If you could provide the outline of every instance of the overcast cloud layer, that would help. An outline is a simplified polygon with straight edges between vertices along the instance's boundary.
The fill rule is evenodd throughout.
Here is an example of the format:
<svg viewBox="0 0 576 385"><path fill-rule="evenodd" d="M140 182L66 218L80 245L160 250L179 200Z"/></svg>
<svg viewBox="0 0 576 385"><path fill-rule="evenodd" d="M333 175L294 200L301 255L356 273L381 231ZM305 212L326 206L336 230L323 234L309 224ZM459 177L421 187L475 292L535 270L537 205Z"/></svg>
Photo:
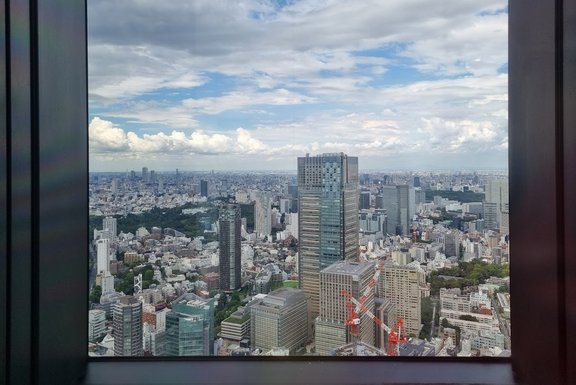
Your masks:
<svg viewBox="0 0 576 385"><path fill-rule="evenodd" d="M122 171L144 167L159 170L232 170L295 169L297 155L342 151L359 157L362 169L432 169L505 168L507 164L507 16L506 1L486 0L357 0L245 1L203 0L100 0L89 2L90 170L95 171Z"/></svg>

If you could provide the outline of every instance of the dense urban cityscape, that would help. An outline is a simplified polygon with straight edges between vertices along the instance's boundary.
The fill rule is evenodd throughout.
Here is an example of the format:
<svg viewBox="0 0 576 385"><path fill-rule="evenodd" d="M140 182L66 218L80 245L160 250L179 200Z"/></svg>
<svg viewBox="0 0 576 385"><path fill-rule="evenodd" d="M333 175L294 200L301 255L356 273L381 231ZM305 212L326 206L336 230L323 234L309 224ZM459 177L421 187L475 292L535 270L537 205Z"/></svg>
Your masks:
<svg viewBox="0 0 576 385"><path fill-rule="evenodd" d="M510 261L508 187L507 171L383 171L358 169L363 158L340 153L301 156L294 160L296 172L156 171L145 166L139 171L90 173L90 244L89 356L426 356L465 357L510 355Z"/></svg>

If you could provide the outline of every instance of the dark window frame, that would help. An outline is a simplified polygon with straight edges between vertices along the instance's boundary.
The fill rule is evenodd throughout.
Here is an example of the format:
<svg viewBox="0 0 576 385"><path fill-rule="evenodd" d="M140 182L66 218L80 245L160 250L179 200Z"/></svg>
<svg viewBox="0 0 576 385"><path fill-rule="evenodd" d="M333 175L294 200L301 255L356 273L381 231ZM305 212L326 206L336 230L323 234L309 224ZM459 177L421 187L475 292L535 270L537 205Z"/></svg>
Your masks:
<svg viewBox="0 0 576 385"><path fill-rule="evenodd" d="M517 382L540 384L576 384L576 344L576 249L571 242L576 229L576 142L576 2L569 0L510 0L509 13L510 38L509 59L509 120L512 263L511 267L513 302L513 355L510 363L493 360L455 361L451 360L329 361L290 361L250 362L228 361L137 361L125 359L95 361L87 359L87 256L86 237L88 140L87 136L86 12L85 1L6 0L0 13L4 34L0 44L2 59L0 109L3 117L0 127L0 278L0 384L65 384L79 381L84 384L155 383L289 383L299 381L318 384L421 383L512 383L512 371Z"/></svg>

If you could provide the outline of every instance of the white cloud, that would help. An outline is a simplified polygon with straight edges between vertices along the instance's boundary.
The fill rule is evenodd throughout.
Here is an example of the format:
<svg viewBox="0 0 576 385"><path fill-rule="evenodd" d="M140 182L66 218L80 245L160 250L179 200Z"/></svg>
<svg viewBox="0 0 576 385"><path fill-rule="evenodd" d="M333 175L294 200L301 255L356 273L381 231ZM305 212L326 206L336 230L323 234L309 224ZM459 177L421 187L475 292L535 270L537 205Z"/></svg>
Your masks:
<svg viewBox="0 0 576 385"><path fill-rule="evenodd" d="M212 114L216 114L230 110L238 110L247 107L257 105L291 105L314 102L313 98L302 95L283 89L277 89L269 92L256 92L251 90L230 92L220 97L210 97L198 99L187 99L182 102L183 107L194 110L199 113Z"/></svg>
<svg viewBox="0 0 576 385"><path fill-rule="evenodd" d="M116 152L128 150L127 139L126 133L120 128L114 126L111 122L103 120L95 116L89 124L89 141L91 150L97 152Z"/></svg>
<svg viewBox="0 0 576 385"><path fill-rule="evenodd" d="M90 144L91 154L98 154L115 152L120 156L131 156L131 154L185 154L189 153L204 154L214 154L225 153L231 150L232 139L226 135L218 134L207 134L200 130L195 131L189 136L179 131L173 131L169 134L161 133L139 135L131 131L126 133L123 129L115 126L110 122L94 117L89 126Z"/></svg>
<svg viewBox="0 0 576 385"><path fill-rule="evenodd" d="M241 152L249 154L260 153L265 152L268 148L263 142L253 137L250 132L242 128L238 128L236 131L237 137L237 149Z"/></svg>
<svg viewBox="0 0 576 385"><path fill-rule="evenodd" d="M250 0L231 2L196 0L192 2L139 0L89 2L89 71L91 107L97 107L101 117L122 118L125 128L96 117L90 124L91 150L96 154L149 154L226 154L231 157L260 156L277 159L287 159L307 152L344 151L373 157L406 154L426 157L431 152L478 153L482 151L507 151L507 75L497 73L507 61L507 12L497 12L507 6L503 0L443 0L442 4L425 0L367 0L363 1L313 0L296 1L280 9L270 0ZM391 77L404 70L401 77L390 82ZM230 129L230 116L237 120ZM410 81L422 77L432 80ZM219 125L220 113L225 123Z"/></svg>

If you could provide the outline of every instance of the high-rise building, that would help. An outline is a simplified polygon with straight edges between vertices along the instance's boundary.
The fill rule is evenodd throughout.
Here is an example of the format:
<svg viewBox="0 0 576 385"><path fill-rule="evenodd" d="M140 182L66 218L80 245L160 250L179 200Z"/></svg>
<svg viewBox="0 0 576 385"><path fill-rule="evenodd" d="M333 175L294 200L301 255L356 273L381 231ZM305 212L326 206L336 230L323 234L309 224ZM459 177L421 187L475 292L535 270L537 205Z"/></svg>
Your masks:
<svg viewBox="0 0 576 385"><path fill-rule="evenodd" d="M411 225L413 218L415 214L415 192L414 188L407 185L397 185L399 200L399 221L402 233L402 235L409 235L411 230Z"/></svg>
<svg viewBox="0 0 576 385"><path fill-rule="evenodd" d="M359 213L359 230L364 234L375 234L381 236L386 228L386 214L381 211L372 212L368 211L363 212Z"/></svg>
<svg viewBox="0 0 576 385"><path fill-rule="evenodd" d="M238 289L241 285L241 219L240 206L235 204L225 204L220 207L219 214L219 264L220 290L226 291Z"/></svg>
<svg viewBox="0 0 576 385"><path fill-rule="evenodd" d="M320 272L320 305L319 314L315 322L315 337L316 353L323 355L328 355L337 348L351 342L361 341L373 346L375 342L375 329L373 320L364 312L360 312L357 336L352 335L345 321L351 316L347 304L349 300L342 292L344 290L358 300L365 293L367 294L362 304L373 313L374 307L374 290L369 288L375 272L375 264L371 262L361 264L354 262L342 261L331 265Z"/></svg>
<svg viewBox="0 0 576 385"><path fill-rule="evenodd" d="M106 311L99 309L94 310L89 310L89 315L88 319L89 323L88 332L88 338L90 342L100 337L105 334L105 329Z"/></svg>
<svg viewBox="0 0 576 385"><path fill-rule="evenodd" d="M96 240L97 262L97 273L109 271L109 264L110 260L109 256L110 252L109 243L109 239L105 238Z"/></svg>
<svg viewBox="0 0 576 385"><path fill-rule="evenodd" d="M460 246L461 239L460 232L453 229L446 233L444 237L444 251L447 257L460 257L460 252L461 244Z"/></svg>
<svg viewBox="0 0 576 385"><path fill-rule="evenodd" d="M108 231L110 235L112 241L115 241L117 237L117 219L113 217L105 217L103 220L103 225L102 223L103 230Z"/></svg>
<svg viewBox="0 0 576 385"><path fill-rule="evenodd" d="M113 322L114 356L139 356L143 355L142 313L142 302L131 296L120 297L113 307Z"/></svg>
<svg viewBox="0 0 576 385"><path fill-rule="evenodd" d="M150 177L149 172L147 167L143 167L142 170L142 181L147 182L149 181Z"/></svg>
<svg viewBox="0 0 576 385"><path fill-rule="evenodd" d="M160 330L152 325L144 323L143 328L143 350L146 355L159 356L164 356L165 354L166 340L165 342L166 336L165 330Z"/></svg>
<svg viewBox="0 0 576 385"><path fill-rule="evenodd" d="M413 187L406 185L384 185L381 189L383 207L386 211L387 215L387 225L386 232L391 235L409 235L412 218L415 213L415 191Z"/></svg>
<svg viewBox="0 0 576 385"><path fill-rule="evenodd" d="M499 229L502 223L502 212L509 212L509 203L508 180L507 178L494 178L488 180L485 190L484 214L485 228L490 229Z"/></svg>
<svg viewBox="0 0 576 385"><path fill-rule="evenodd" d="M120 182L118 178L113 178L111 182L111 186L110 190L112 194L116 194L119 192Z"/></svg>
<svg viewBox="0 0 576 385"><path fill-rule="evenodd" d="M108 271L104 271L101 275L101 287L102 293L110 293L115 291L114 282L114 276Z"/></svg>
<svg viewBox="0 0 576 385"><path fill-rule="evenodd" d="M250 196L254 199L255 203L254 208L254 212L255 230L256 234L260 237L264 237L270 235L272 230L272 223L271 218L272 214L271 203L271 197L269 193L260 191L255 192L251 192Z"/></svg>
<svg viewBox="0 0 576 385"><path fill-rule="evenodd" d="M379 294L382 298L389 299L396 308L397 316L403 319L407 335L411 334L417 336L419 332L421 323L421 295L422 289L426 286L425 273L416 261L408 265L397 265L393 263L386 263L380 276L379 289Z"/></svg>
<svg viewBox="0 0 576 385"><path fill-rule="evenodd" d="M292 213L296 213L298 210L298 198L299 200L298 185L296 184L292 184L288 185L288 193L290 196L290 202L291 206L290 209Z"/></svg>
<svg viewBox="0 0 576 385"><path fill-rule="evenodd" d="M370 208L370 203L371 195L369 190L364 190L360 192L359 207L362 211L363 208L364 210Z"/></svg>
<svg viewBox="0 0 576 385"><path fill-rule="evenodd" d="M292 351L305 345L310 339L308 313L309 315L308 300L303 290L283 287L272 292L262 299L250 306L251 322L250 330L251 334L251 345L253 349L257 348L266 351L278 348L282 348Z"/></svg>
<svg viewBox="0 0 576 385"><path fill-rule="evenodd" d="M358 218L358 158L348 156L341 153L302 157L298 157L298 182L299 204L298 229L299 251L299 280L300 286L311 299L311 312L313 319L318 315L320 286L319 275L321 270L336 262L347 259L357 259L359 252L358 239L359 235Z"/></svg>
<svg viewBox="0 0 576 385"><path fill-rule="evenodd" d="M399 204L398 195L397 191L396 186L390 185L384 185L381 189L382 204L382 208L386 210L387 219L386 228L386 233L390 235L395 235L399 233Z"/></svg>
<svg viewBox="0 0 576 385"><path fill-rule="evenodd" d="M186 293L181 296L172 302L172 310L166 314L166 356L210 356L214 354L214 299L205 300L192 293Z"/></svg>
<svg viewBox="0 0 576 385"><path fill-rule="evenodd" d="M205 180L201 180L200 183L200 190L201 196L206 197L208 197L208 182Z"/></svg>

